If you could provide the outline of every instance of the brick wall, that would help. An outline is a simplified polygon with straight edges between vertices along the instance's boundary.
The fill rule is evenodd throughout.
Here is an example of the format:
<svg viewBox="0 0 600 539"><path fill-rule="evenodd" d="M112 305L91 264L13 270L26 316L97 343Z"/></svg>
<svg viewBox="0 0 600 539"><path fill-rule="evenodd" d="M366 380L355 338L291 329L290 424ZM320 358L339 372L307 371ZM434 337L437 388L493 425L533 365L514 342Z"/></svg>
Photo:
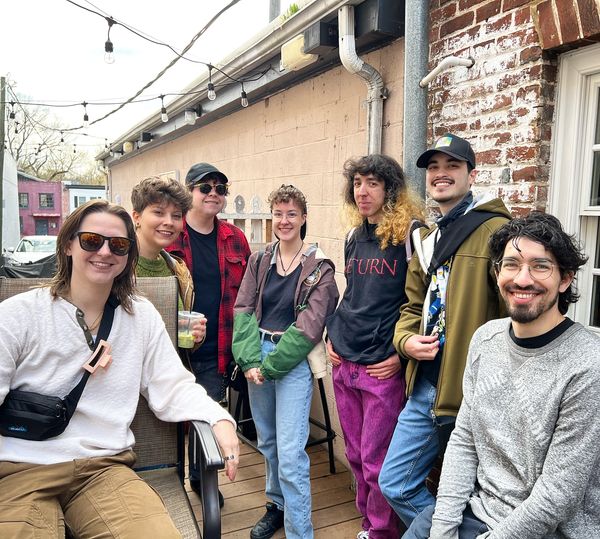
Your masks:
<svg viewBox="0 0 600 539"><path fill-rule="evenodd" d="M515 215L527 213L532 209L547 209L550 166L550 147L554 115L558 53L600 40L600 4L593 0L430 0L430 69L447 56L473 57L475 64L471 69L454 68L437 77L429 86L429 135L432 140L448 130L471 140L477 154L479 173L477 186L502 197Z"/></svg>

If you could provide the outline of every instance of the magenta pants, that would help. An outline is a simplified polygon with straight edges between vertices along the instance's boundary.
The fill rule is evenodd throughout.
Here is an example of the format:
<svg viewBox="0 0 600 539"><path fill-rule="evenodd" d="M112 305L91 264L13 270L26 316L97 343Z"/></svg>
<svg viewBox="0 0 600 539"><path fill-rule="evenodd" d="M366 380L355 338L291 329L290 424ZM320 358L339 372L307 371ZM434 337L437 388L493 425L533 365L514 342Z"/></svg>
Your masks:
<svg viewBox="0 0 600 539"><path fill-rule="evenodd" d="M401 410L406 402L405 389L404 368L389 379L380 380L367 374L366 366L343 360L341 365L333 368L333 381L338 412L345 440L345 453L357 482L356 505L363 518L362 527L369 532L369 539L396 539L400 537L398 517L384 498L378 485L378 477Z"/></svg>

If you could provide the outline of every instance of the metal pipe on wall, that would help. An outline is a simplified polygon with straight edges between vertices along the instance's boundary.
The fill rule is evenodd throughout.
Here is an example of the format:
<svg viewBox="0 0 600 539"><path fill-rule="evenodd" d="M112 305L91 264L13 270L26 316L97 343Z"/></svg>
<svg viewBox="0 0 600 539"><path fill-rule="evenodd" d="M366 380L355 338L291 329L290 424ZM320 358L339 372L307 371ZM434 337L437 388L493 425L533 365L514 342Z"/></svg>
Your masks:
<svg viewBox="0 0 600 539"><path fill-rule="evenodd" d="M377 70L357 56L355 44L354 19L354 7L349 5L343 5L338 12L339 36L339 48L341 62L350 73L357 74L365 80L368 89L367 98L367 154L381 153L383 114L384 89L383 78Z"/></svg>
<svg viewBox="0 0 600 539"><path fill-rule="evenodd" d="M423 170L416 167L417 158L427 149L427 89L420 86L420 82L427 73L428 66L429 40L428 18L429 12L429 0L406 0L405 11L404 104L403 151L403 169L412 188L423 197L425 196L425 175Z"/></svg>

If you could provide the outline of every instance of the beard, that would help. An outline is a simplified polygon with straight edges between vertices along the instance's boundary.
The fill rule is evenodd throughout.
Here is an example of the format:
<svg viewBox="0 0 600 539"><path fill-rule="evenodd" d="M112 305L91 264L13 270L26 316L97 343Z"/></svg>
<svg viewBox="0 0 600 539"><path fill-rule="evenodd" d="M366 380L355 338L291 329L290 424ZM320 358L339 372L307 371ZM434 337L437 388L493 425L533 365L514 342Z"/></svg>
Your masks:
<svg viewBox="0 0 600 539"><path fill-rule="evenodd" d="M507 311L511 319L516 322L523 324L533 322L546 312L553 308L557 302L560 294L556 294L555 296L549 299L549 301L541 301L535 305L519 305L513 306L506 300ZM531 288L525 288L523 289L518 289L524 292L534 290ZM511 289L511 292L515 292L515 289Z"/></svg>

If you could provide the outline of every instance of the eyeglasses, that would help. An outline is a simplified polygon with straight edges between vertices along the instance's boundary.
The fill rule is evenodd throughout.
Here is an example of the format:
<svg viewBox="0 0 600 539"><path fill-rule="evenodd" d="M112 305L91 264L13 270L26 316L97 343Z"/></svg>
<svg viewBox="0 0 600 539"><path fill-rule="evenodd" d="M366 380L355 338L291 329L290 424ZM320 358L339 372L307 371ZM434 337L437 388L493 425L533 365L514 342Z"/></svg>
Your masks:
<svg viewBox="0 0 600 539"><path fill-rule="evenodd" d="M545 259L531 261L527 263L511 258L504 258L495 264L499 274L505 277L512 278L516 277L521 271L523 266L527 266L530 275L533 279L540 280L548 279L552 275L555 264Z"/></svg>
<svg viewBox="0 0 600 539"><path fill-rule="evenodd" d="M273 219L277 220L281 220L285 217L288 221L292 221L298 218L300 214L301 213L293 211L285 213L278 211L274 211L272 214Z"/></svg>
<svg viewBox="0 0 600 539"><path fill-rule="evenodd" d="M201 193L206 195L210 193L214 189L217 195L224 196L228 194L228 187L223 184L215 184L214 186L208 183L204 182L196 184Z"/></svg>
<svg viewBox="0 0 600 539"><path fill-rule="evenodd" d="M78 232L74 235L79 238L79 244L82 249L89 252L95 252L100 250L107 240L109 248L112 253L119 256L124 256L128 254L134 241L129 238L123 237L109 237L93 232Z"/></svg>

